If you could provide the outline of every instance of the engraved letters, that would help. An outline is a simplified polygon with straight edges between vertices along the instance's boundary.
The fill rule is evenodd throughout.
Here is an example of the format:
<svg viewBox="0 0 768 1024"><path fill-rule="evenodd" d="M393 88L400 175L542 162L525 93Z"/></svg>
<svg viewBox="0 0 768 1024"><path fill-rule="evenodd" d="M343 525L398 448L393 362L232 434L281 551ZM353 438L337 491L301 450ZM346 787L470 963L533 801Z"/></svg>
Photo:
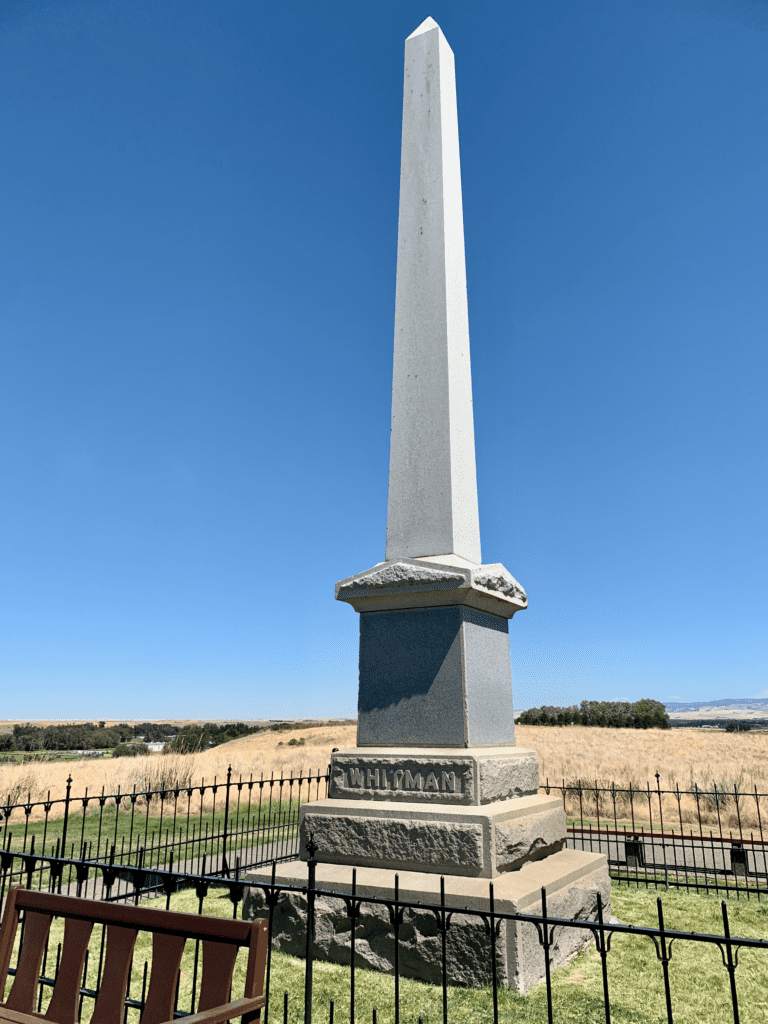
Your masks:
<svg viewBox="0 0 768 1024"><path fill-rule="evenodd" d="M390 790L396 792L418 792L426 795L443 793L454 794L461 794L461 780L456 771L448 771L437 768L430 770L426 767L421 770L411 770L402 768L382 767L345 767L338 781L343 788L374 790Z"/></svg>

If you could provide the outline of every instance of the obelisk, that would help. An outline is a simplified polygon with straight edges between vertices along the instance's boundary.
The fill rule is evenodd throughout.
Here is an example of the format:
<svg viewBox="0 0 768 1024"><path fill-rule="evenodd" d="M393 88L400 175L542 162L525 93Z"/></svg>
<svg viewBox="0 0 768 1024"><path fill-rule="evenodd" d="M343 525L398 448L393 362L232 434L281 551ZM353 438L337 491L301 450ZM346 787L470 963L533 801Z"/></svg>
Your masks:
<svg viewBox="0 0 768 1024"><path fill-rule="evenodd" d="M317 886L349 894L352 867L356 867L356 896L391 896L394 871L399 872L401 899L437 903L442 875L448 905L486 907L489 880L494 879L497 912L536 911L543 885L553 917L594 917L598 889L608 905L610 886L605 855L565 849L565 819L561 798L540 794L536 752L515 747L508 621L528 604L524 590L500 563L482 565L480 551L454 57L439 27L430 17L406 39L386 560L337 584L335 596L361 613L357 747L332 753L328 798L300 807L301 854L311 833L317 846ZM486 985L491 979L490 948L481 922L458 915L448 935L447 968L451 982ZM497 944L499 979L524 991L543 976L544 967L533 929L506 922ZM431 912L409 911L407 940L401 937L399 963L402 974L439 982L440 942ZM392 944L376 907L360 909L357 957L382 971L392 962ZM350 927L344 908L328 900L322 928L316 929L315 956L347 963ZM275 910L273 940L288 953L303 954L302 895L293 891ZM584 940L584 933L564 931L559 937L552 963L564 962ZM297 861L280 866L277 881L301 887L307 867ZM264 893L253 887L243 909L247 917L264 912ZM268 872L247 875L255 882L268 881Z"/></svg>
<svg viewBox="0 0 768 1024"><path fill-rule="evenodd" d="M402 132L396 291L394 359L386 559L455 556L476 567L481 561L476 479L464 239L454 56L438 26L430 17L406 40Z"/></svg>
<svg viewBox="0 0 768 1024"><path fill-rule="evenodd" d="M524 590L500 564L481 566L459 146L454 57L440 28L430 17L406 40L405 54L388 510L385 561L338 584L336 595L361 613L358 746L482 747L514 744L514 722L507 620L528 604Z"/></svg>

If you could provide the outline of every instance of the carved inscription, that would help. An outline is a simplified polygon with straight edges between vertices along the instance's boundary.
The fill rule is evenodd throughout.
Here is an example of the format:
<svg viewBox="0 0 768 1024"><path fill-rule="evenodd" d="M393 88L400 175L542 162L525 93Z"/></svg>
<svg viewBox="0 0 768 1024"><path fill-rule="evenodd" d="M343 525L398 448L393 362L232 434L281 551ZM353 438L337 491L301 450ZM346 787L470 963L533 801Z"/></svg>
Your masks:
<svg viewBox="0 0 768 1024"><path fill-rule="evenodd" d="M455 771L447 771L437 768L431 771L426 768L414 772L408 769L383 767L371 768L347 767L343 768L344 780L342 784L352 789L358 788L367 790L416 791L424 793L461 793L461 780Z"/></svg>

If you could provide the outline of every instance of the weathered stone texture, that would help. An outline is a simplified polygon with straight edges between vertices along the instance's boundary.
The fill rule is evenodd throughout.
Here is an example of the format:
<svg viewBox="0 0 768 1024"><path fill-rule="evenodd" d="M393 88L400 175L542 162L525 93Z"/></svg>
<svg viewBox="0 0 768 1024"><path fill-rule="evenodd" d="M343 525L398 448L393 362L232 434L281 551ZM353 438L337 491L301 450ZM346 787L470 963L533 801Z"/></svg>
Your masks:
<svg viewBox="0 0 768 1024"><path fill-rule="evenodd" d="M573 920L597 920L597 892L601 895L605 921L610 918L610 901L611 885L607 865L565 886L553 893L547 892L547 916ZM510 983L520 992L526 993L544 977L544 963L542 949L531 925L511 922L507 924L506 944L510 953L509 970ZM550 960L552 968L563 965L592 941L592 933L587 929L555 928ZM540 901L526 907L525 912L540 916L542 908Z"/></svg>
<svg viewBox="0 0 768 1024"><path fill-rule="evenodd" d="M420 750L412 748L399 749L376 747L360 747L334 752L331 759L331 779L329 793L330 798L435 804L466 805L483 805L512 798L534 795L538 792L539 778L538 761L534 751L512 746L474 749L438 748Z"/></svg>
<svg viewBox="0 0 768 1024"><path fill-rule="evenodd" d="M510 820L495 822L494 837L496 869L501 872L515 870L527 862L538 860L565 847L566 820L562 806L547 811Z"/></svg>
<svg viewBox="0 0 768 1024"><path fill-rule="evenodd" d="M361 801L330 799L305 805L300 810L300 845L304 850L311 832L318 847L318 861L328 864L343 864L489 878L518 869L529 861L539 859L562 848L565 837L565 820L561 801L554 796L534 795L481 806L453 806L410 803L367 805Z"/></svg>
<svg viewBox="0 0 768 1024"><path fill-rule="evenodd" d="M379 588L400 587L411 585L452 582L462 585L465 581L465 575L460 573L444 571L413 563L398 562L384 563L381 569L373 570L350 580L347 584L349 590L362 590Z"/></svg>
<svg viewBox="0 0 768 1024"><path fill-rule="evenodd" d="M336 599L348 602L359 612L453 605L464 605L509 619L518 611L527 607L527 597L522 587L500 563L474 566L470 563L459 565L446 561L460 556L446 555L437 559L431 558L418 559L404 558L379 563L371 568L336 583Z"/></svg>
<svg viewBox="0 0 768 1024"><path fill-rule="evenodd" d="M472 572L472 578L474 585L509 596L527 604L527 595L523 588L501 563L485 564Z"/></svg>
<svg viewBox="0 0 768 1024"><path fill-rule="evenodd" d="M490 944L483 922L468 915L453 915L446 938L447 978L450 985L477 987L490 983L492 979ZM435 916L431 911L406 911L399 935L399 963L401 976L441 985L442 946ZM356 966L391 975L394 971L395 941L387 907L365 903L355 929ZM315 955L318 959L344 965L349 965L351 954L351 923L342 900L320 897L316 901ZM273 937L274 948L293 956L303 958L306 952L305 928L307 913L306 895L293 893L282 896L275 910ZM268 909L261 891L251 887L243 914L246 920L268 915ZM506 934L498 940L497 969L500 982L506 984Z"/></svg>
<svg viewBox="0 0 768 1024"><path fill-rule="evenodd" d="M454 914L446 935L447 975L448 984L473 987L492 983L491 943L482 920L469 914ZM542 980L544 973L543 952L534 926L510 921L501 926L496 949L498 982L525 993ZM401 975L437 985L441 983L441 938L433 912L416 908L406 910L399 935L399 964ZM610 915L610 882L605 858L592 857L594 867L563 887L548 887L548 915L577 920L595 920L597 891L601 892L606 920ZM395 938L385 906L362 903L355 930L356 966L393 974ZM320 960L349 965L351 952L351 924L343 899L319 896L315 903L316 919L314 955ZM300 892L282 893L274 912L273 947L300 958L305 955L307 897ZM553 969L566 963L593 938L589 929L555 929L550 962ZM501 880L496 885L496 912L541 914L541 905L534 898L510 899L505 897ZM247 920L269 915L263 891L253 884L246 891L242 917ZM468 883L478 896L447 894L446 905L487 907L487 884L478 880ZM358 895L392 896L391 889L358 883ZM406 900L440 903L432 888L423 892L409 891ZM349 887L326 882L325 887L349 893ZM507 876L505 883L519 885Z"/></svg>
<svg viewBox="0 0 768 1024"><path fill-rule="evenodd" d="M391 867L395 865L404 869L443 871L459 874L479 874L484 866L483 826L478 823L445 823L408 818L332 815L306 813L302 820L302 838L311 832L323 853L323 861L328 863L359 864L371 867Z"/></svg>
<svg viewBox="0 0 768 1024"><path fill-rule="evenodd" d="M502 755L478 758L480 803L485 804L513 797L518 797L538 793L539 777L538 760L534 751L524 752L532 756L515 758Z"/></svg>

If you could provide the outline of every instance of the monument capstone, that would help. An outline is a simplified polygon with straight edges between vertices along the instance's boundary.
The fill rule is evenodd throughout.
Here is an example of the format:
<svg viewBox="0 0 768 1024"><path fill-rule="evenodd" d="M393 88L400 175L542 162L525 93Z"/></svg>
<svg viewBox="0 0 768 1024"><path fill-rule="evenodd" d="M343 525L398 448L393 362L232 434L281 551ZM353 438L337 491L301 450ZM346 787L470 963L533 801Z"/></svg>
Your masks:
<svg viewBox="0 0 768 1024"><path fill-rule="evenodd" d="M550 915L594 917L598 890L608 906L610 886L605 855L565 849L565 819L561 798L540 794L536 752L516 747L508 622L528 605L526 592L501 563L482 564L479 528L454 56L439 26L429 17L406 39L396 291L389 490L385 560L336 584L336 596L361 615L357 746L331 755L329 798L302 806L300 813L301 850L312 833L318 847L317 884L323 889L350 892L352 867L356 867L357 895L390 895L397 871L402 899L435 902L443 875L447 904L480 907L488 901L488 880L494 880L496 910L538 912L541 887L546 887ZM491 978L489 943L478 920L458 915L448 938L448 972L453 983L486 984ZM499 978L524 992L543 976L544 964L534 928L508 923L499 938ZM408 936L400 938L401 973L439 981L440 945L431 915L413 913ZM375 924L383 908L372 906L358 918L357 956L379 970L392 963L392 935ZM328 900L315 944L316 955L346 963L349 955L349 923L342 907ZM286 893L275 912L275 942L288 952L303 954L302 895ZM556 937L552 963L564 962L579 946L585 933L566 930ZM307 867L297 860L279 867L277 880L302 885ZM263 893L252 887L243 912L252 917L263 911ZM267 882L267 871L247 876Z"/></svg>

